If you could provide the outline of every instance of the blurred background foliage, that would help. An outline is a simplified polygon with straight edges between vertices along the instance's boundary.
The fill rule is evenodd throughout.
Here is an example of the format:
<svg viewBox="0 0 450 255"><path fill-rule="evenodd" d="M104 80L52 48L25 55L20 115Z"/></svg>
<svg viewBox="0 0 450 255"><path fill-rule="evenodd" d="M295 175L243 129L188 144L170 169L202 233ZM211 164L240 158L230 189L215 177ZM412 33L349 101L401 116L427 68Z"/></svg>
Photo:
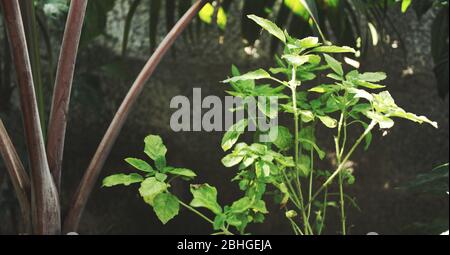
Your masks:
<svg viewBox="0 0 450 255"><path fill-rule="evenodd" d="M270 19L297 37L317 36L341 45L347 45L358 49L353 59L345 59L349 64L386 69L385 63L391 63L395 72L390 89L396 90L411 109L431 116L438 120L443 128L439 133L423 132L407 126L410 136L400 129L392 134L392 142L385 141L366 158L360 159L362 168L373 170L383 169L378 173L366 171L361 185L377 193L374 184L389 189L393 182L402 187L418 173L448 160L448 108L448 78L449 65L448 58L448 0L219 0L205 6L177 43L151 82L151 92L144 93L141 100L147 102L143 107L137 107L130 119L133 124L125 128L105 170L117 170L117 165L124 166L119 160L132 151L139 151L142 138L150 132L159 132L171 138L169 144L185 153L173 159L183 165L190 160L193 170L208 165L219 168L221 153L211 153L218 147L210 144L211 140L220 140L220 134L168 134L168 101L175 95L190 93L192 87L202 87L206 92L216 93L224 88L212 89L209 83L221 80L228 75L228 67L236 61L248 69L258 60L270 65L271 58L280 51L278 40L269 37L246 18L247 14L255 14ZM70 187L74 188L99 139L139 69L168 31L190 6L194 0L89 0L84 26L72 97L67 149L65 153L69 155L64 180ZM29 46L39 104L44 125L48 111L69 0L21 0L23 4L24 23L28 41L34 41ZM397 209L379 211L377 203L396 207L398 196L386 200L386 194L361 194L362 210L369 212L360 219L356 218L354 224L376 226L385 221L385 231L413 233L435 233L444 226L448 229L448 220L439 219L434 229L423 223L429 218L421 213L434 214L444 203L443 215L448 215L448 202L442 202L442 195L435 201L435 195L419 194L408 190L409 195L402 210L412 212L410 217L401 216ZM12 131L12 136L23 152L22 140L14 73L2 19L0 19L0 114ZM106 212L112 208L110 204L99 205L107 197L96 194L93 199L97 205L86 213L87 221L97 229L83 228L88 233L135 232L160 231L154 222L140 224L127 217L136 214L118 212L104 220L101 212ZM0 219L13 218L15 201L0 161ZM436 82L427 73L412 79L407 77L417 73L410 61L419 61L433 72ZM125 196L133 208L140 212L148 212L138 199L122 190L115 195ZM433 179L436 174L439 184L448 184L448 165L447 174L434 170L430 177L419 175L415 183L420 183L423 177ZM185 146L193 141L202 144L191 152L186 152ZM416 195L428 201L416 209ZM13 226L6 224L0 231L6 234ZM402 156L398 159L378 156L381 154ZM417 221L408 227L403 226L410 219ZM420 165L412 165L419 157L422 161ZM279 223L272 223L272 229L277 229ZM209 154L208 160L197 156ZM435 87L430 93L428 84ZM194 227L190 232L202 231ZM427 27L413 32L417 27ZM419 86L407 86L410 82ZM427 138L427 146L421 143ZM128 224L129 230L122 226Z"/></svg>

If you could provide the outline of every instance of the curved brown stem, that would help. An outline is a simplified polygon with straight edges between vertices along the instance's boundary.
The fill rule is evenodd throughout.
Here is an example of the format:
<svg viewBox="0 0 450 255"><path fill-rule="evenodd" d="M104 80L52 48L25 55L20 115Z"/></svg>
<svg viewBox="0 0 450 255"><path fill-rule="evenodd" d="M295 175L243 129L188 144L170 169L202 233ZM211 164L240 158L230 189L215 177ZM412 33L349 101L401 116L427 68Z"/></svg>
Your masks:
<svg viewBox="0 0 450 255"><path fill-rule="evenodd" d="M51 111L48 129L48 136L47 147L49 167L58 190L60 190L60 184L64 145L67 122L67 114L69 107L70 97L76 60L81 33L88 0L78 0L70 2L70 8L66 24L59 60L54 90L53 95Z"/></svg>
<svg viewBox="0 0 450 255"><path fill-rule="evenodd" d="M58 193L52 178L49 168L46 155L35 93L30 61L27 48L23 24L18 0L1 0L5 22L7 29L16 72L17 76L26 140L31 170L32 217L34 234L60 234L60 210Z"/></svg>
<svg viewBox="0 0 450 255"><path fill-rule="evenodd" d="M88 198L94 186L102 168L128 116L132 107L141 93L145 84L153 73L163 57L167 52L182 32L205 4L209 1L206 0L197 0L193 5L178 22L172 29L148 61L138 76L122 103L111 123L87 169L75 194L73 199L66 219L64 223L64 232L76 231L78 227L80 219Z"/></svg>
<svg viewBox="0 0 450 255"><path fill-rule="evenodd" d="M21 230L24 233L31 233L31 225L30 190L30 181L28 176L19 157L3 123L0 117L0 155L4 158L5 165L11 180L13 186L21 209L22 219L22 224L23 226Z"/></svg>

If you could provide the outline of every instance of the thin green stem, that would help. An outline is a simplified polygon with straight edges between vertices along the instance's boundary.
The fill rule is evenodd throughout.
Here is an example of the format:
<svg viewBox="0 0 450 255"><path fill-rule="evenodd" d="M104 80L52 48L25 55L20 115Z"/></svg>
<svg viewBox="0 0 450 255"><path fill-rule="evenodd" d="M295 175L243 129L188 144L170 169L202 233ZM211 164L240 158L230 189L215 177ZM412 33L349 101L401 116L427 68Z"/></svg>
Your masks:
<svg viewBox="0 0 450 255"><path fill-rule="evenodd" d="M314 195L310 201L307 203L310 203L327 187L344 168L344 166L362 141L371 131L375 126L377 123L373 120L360 137L359 137L346 156L342 161L342 162L331 176L324 182L320 188Z"/></svg>
<svg viewBox="0 0 450 255"><path fill-rule="evenodd" d="M340 200L341 218L342 234L345 235L346 235L346 224L345 205L344 195L343 178L343 174L341 171L339 174L339 186Z"/></svg>
<svg viewBox="0 0 450 255"><path fill-rule="evenodd" d="M294 116L294 147L295 153L294 157L295 167L295 181L298 191L300 203L300 208L303 220L305 231L303 231L307 234L312 232L308 220L305 210L303 195L301 187L300 178L297 167L299 163L299 119L297 105L297 97L296 90L297 86L296 73L296 68L292 66L292 75L291 79L290 86L292 93L293 110Z"/></svg>
<svg viewBox="0 0 450 255"><path fill-rule="evenodd" d="M308 201L311 200L312 196L313 185L314 169L314 150L311 150L310 155L311 162L310 175L309 186ZM307 212L308 218L308 222L311 215L312 204L310 203L308 206L308 214Z"/></svg>
<svg viewBox="0 0 450 255"><path fill-rule="evenodd" d="M324 201L323 206L324 204L323 212L322 221L319 226L318 233L318 235L321 235L322 233L325 222L327 209L328 205L327 206L328 200L327 202L328 192L328 188L325 188L324 197Z"/></svg>
<svg viewBox="0 0 450 255"><path fill-rule="evenodd" d="M209 218L194 208L185 203L179 199L177 199L180 204L187 209L196 214L202 218L209 223L214 225L214 221ZM229 235L234 235L228 229L224 228L222 230L224 234Z"/></svg>

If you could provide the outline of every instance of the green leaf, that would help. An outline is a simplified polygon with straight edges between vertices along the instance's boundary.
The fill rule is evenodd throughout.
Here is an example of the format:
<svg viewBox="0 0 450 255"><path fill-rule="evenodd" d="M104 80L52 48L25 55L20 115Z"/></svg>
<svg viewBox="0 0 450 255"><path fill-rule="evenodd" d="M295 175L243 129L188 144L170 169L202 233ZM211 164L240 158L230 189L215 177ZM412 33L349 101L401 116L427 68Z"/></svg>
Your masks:
<svg viewBox="0 0 450 255"><path fill-rule="evenodd" d="M234 202L231 206L230 211L234 213L242 213L246 211L251 208L252 204L252 200L248 197L244 197Z"/></svg>
<svg viewBox="0 0 450 255"><path fill-rule="evenodd" d="M334 92L340 89L339 88L337 85L327 85L323 84L312 88L307 91L313 92L320 93L320 94Z"/></svg>
<svg viewBox="0 0 450 255"><path fill-rule="evenodd" d="M254 21L264 29L266 30L274 36L281 40L284 43L286 43L286 37L282 29L280 29L277 25L270 21L266 19L259 17L255 15L248 15L247 17L253 20Z"/></svg>
<svg viewBox="0 0 450 255"><path fill-rule="evenodd" d="M140 159L134 158L129 158L125 159L126 162L135 168L142 171L150 173L155 171L154 170L147 162L146 162Z"/></svg>
<svg viewBox="0 0 450 255"><path fill-rule="evenodd" d="M310 157L303 155L302 155L299 160L298 166L297 167L299 172L302 177L308 177L311 171L311 164Z"/></svg>
<svg viewBox="0 0 450 255"><path fill-rule="evenodd" d="M154 177L151 177L146 179L141 183L141 187L139 188L139 192L141 196L144 200L147 203L153 206L154 198L159 194L167 190L168 186L166 183L159 181Z"/></svg>
<svg viewBox="0 0 450 255"><path fill-rule="evenodd" d="M345 76L344 75L343 68L342 69L342 64L338 61L332 57L327 54L324 54L325 59L330 68L341 77Z"/></svg>
<svg viewBox="0 0 450 255"><path fill-rule="evenodd" d="M361 74L357 77L361 80L369 82L379 82L384 80L388 77L387 76L385 73L381 72L367 72L362 74Z"/></svg>
<svg viewBox="0 0 450 255"><path fill-rule="evenodd" d="M165 224L172 219L177 215L178 215L180 206L179 203L178 199L173 195L169 193L162 193L157 195L154 199L153 206L153 208L157 216L162 223Z"/></svg>
<svg viewBox="0 0 450 255"><path fill-rule="evenodd" d="M259 200L253 203L251 208L256 212L263 213L263 214L267 214L268 212L268 210L267 210L265 201L261 200Z"/></svg>
<svg viewBox="0 0 450 255"><path fill-rule="evenodd" d="M119 185L123 185L128 186L132 184L141 182L143 181L143 177L138 174L134 173L129 175L125 174L117 174L106 177L103 181L103 187L111 187Z"/></svg>
<svg viewBox="0 0 450 255"><path fill-rule="evenodd" d="M290 132L289 129L283 126L278 126L275 128L275 132L277 132L277 137L274 142L273 142L276 147L281 150L287 150L292 147L293 141L293 136Z"/></svg>
<svg viewBox="0 0 450 255"><path fill-rule="evenodd" d="M233 77L226 80L222 81L222 83L232 83L240 81L253 80L266 79L270 79L271 77L269 73L262 69L258 69L258 70L251 72L238 76Z"/></svg>
<svg viewBox="0 0 450 255"><path fill-rule="evenodd" d="M196 207L201 207L206 208L210 210L217 215L222 213L222 209L221 207L217 202L217 192L216 188L211 186L208 184L204 184L200 185L191 185L191 186L190 190L194 198L190 204L191 206Z"/></svg>
<svg viewBox="0 0 450 255"><path fill-rule="evenodd" d="M155 165L156 167L159 171L163 171L164 169L167 165L166 158L163 156L158 157L155 161Z"/></svg>
<svg viewBox="0 0 450 255"><path fill-rule="evenodd" d="M238 165L244 158L244 156L237 155L233 153L225 156L222 160L222 164L226 167L232 167Z"/></svg>
<svg viewBox="0 0 450 255"><path fill-rule="evenodd" d="M304 55L301 56L292 54L287 54L282 56L282 59L284 59L292 65L295 66L301 66L309 61L309 57Z"/></svg>
<svg viewBox="0 0 450 255"><path fill-rule="evenodd" d="M163 142L160 136L150 135L145 138L144 143L145 141L145 147L144 152L152 159L156 161L158 158L165 157L166 153L167 153L167 149L163 143Z"/></svg>
<svg viewBox="0 0 450 255"><path fill-rule="evenodd" d="M218 216L217 214L214 220L214 225L213 223L214 230L220 230L224 228L225 226L225 224L227 217L225 214L219 214Z"/></svg>
<svg viewBox="0 0 450 255"><path fill-rule="evenodd" d="M311 51L315 52L326 53L355 53L355 51L353 48L346 46L338 47L340 46L320 46L316 48L315 48Z"/></svg>
<svg viewBox="0 0 450 255"><path fill-rule="evenodd" d="M271 163L261 160L257 162L255 166L256 176L259 177L266 177L270 176L271 172L271 170L274 166Z"/></svg>
<svg viewBox="0 0 450 255"><path fill-rule="evenodd" d="M212 24L213 22L212 23L214 16L215 10L214 6L210 3L208 3L200 10L199 15L200 19L204 22L208 24ZM227 22L227 16L225 10L221 7L220 7L217 13L217 18L216 23L219 28L223 30L226 28Z"/></svg>
<svg viewBox="0 0 450 255"><path fill-rule="evenodd" d="M353 96L356 98L363 98L369 101L370 102L372 102L374 98L372 94L366 91L361 89L351 88L347 90L352 94L356 94Z"/></svg>
<svg viewBox="0 0 450 255"><path fill-rule="evenodd" d="M300 142L308 144L313 147L319 156L320 159L324 159L324 158L326 154L324 151L322 151L314 141L308 139L300 138L299 140Z"/></svg>
<svg viewBox="0 0 450 255"><path fill-rule="evenodd" d="M229 129L225 134L222 140L221 146L224 151L227 151L232 148L239 138L244 132L246 128L248 125L248 121L247 119L243 119L229 128Z"/></svg>
<svg viewBox="0 0 450 255"><path fill-rule="evenodd" d="M328 116L318 116L318 117L320 120L326 127L331 128L336 128L337 126L337 122L338 124L337 120L332 118Z"/></svg>
<svg viewBox="0 0 450 255"><path fill-rule="evenodd" d="M174 168L170 170L169 169L168 173L180 176L191 178L193 178L197 176L196 173L189 169L183 168Z"/></svg>
<svg viewBox="0 0 450 255"><path fill-rule="evenodd" d="M405 13L411 4L412 2L412 0L402 0L402 4L401 9L403 13Z"/></svg>
<svg viewBox="0 0 450 255"><path fill-rule="evenodd" d="M365 114L368 118L373 120L377 122L379 125L381 129L389 129L393 127L395 123L394 122L392 119L385 116L377 112L367 111Z"/></svg>
<svg viewBox="0 0 450 255"><path fill-rule="evenodd" d="M316 37L307 37L298 41L298 44L301 48L306 49L313 48L320 45L319 43L319 39Z"/></svg>
<svg viewBox="0 0 450 255"><path fill-rule="evenodd" d="M396 117L407 119L421 124L423 123L427 123L431 125L436 128L438 128L438 124L430 120L424 116L418 116L415 114L407 112L398 106L396 104L394 100L388 91L383 91L378 94L374 94L374 101L373 103L374 107L379 114L383 113L386 115L385 118ZM374 116L379 117L380 116Z"/></svg>
<svg viewBox="0 0 450 255"><path fill-rule="evenodd" d="M155 172L155 177L158 181L163 182L165 182L166 181L168 177L167 174L157 172L156 174Z"/></svg>
<svg viewBox="0 0 450 255"><path fill-rule="evenodd" d="M385 86L383 85L376 84L364 81L355 81L356 85L371 89L378 89L385 88Z"/></svg>
<svg viewBox="0 0 450 255"><path fill-rule="evenodd" d="M313 112L308 110L299 110L298 113L300 114L301 118L302 121L306 123L308 123L314 120L315 120L315 116Z"/></svg>

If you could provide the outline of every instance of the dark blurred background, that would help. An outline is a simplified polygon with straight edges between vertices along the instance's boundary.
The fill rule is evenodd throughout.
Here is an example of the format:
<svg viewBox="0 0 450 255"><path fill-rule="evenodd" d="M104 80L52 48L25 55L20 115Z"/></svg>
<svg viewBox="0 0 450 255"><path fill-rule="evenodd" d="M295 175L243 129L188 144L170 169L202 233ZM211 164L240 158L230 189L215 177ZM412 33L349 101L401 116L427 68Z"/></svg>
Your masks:
<svg viewBox="0 0 450 255"><path fill-rule="evenodd" d="M409 111L426 116L439 123L439 129L399 120L386 137L377 131L368 153L358 152L353 156L356 184L349 188L349 195L355 198L359 208L349 208L350 234L377 232L383 234L439 234L448 228L448 196L445 192L434 194L397 189L414 180L418 174L430 172L434 168L449 161L449 110L448 87L434 71L436 59L432 50L435 22L446 9L446 21L447 75L448 83L448 6L430 5L421 12L416 3L403 14L399 3L392 3L378 16L353 9L357 19L364 24L366 37L359 36L353 23L346 23L349 9L339 12L324 4L332 1L318 1L318 13L330 38L341 44L356 46L357 37L362 37L360 68L366 71L385 71L389 77L386 85L398 104ZM232 63L245 71L274 65L273 54L278 50L272 39L247 23L243 14L260 12L284 25L293 35L304 36L315 31L301 22L301 12L288 6L286 1L224 1L227 15L227 26L221 30L221 21L209 25L197 18L164 59L148 83L126 124L105 166L83 216L80 234L210 234L210 226L186 211L165 226L160 223L149 206L142 201L136 187L101 189L101 179L113 173L132 171L123 159L130 156L143 158L143 138L149 134L160 134L168 148L168 161L171 165L191 168L198 173L197 183L207 182L219 188L219 202L228 203L240 196L238 185L229 181L234 175L233 170L224 168L219 160L225 155L220 148L222 133L192 132L175 133L170 128L169 121L173 111L169 106L170 100L177 95L192 97L192 87L201 87L203 96L212 95L225 96L225 85L218 83L229 75ZM114 114L132 83L154 48L190 1L155 1L93 0L90 4L75 74L63 167L62 204L66 206ZM42 18L41 45L43 86L48 110L53 85L51 81L63 31L67 8L66 1L43 1L36 1L38 13ZM12 69L3 23L0 21L0 114L25 162L25 151L15 75ZM12 188L2 162L0 161L0 234L16 233L18 208ZM290 234L291 230L282 211L272 205L266 223L251 226L249 232L256 234ZM319 130L318 143L329 152L334 151L327 130ZM338 228L337 212L331 211L326 234L335 234ZM186 200L190 199L187 184L181 182L174 185L175 192ZM126 50L123 49L127 19L132 16ZM339 30L333 29L336 20L344 20ZM376 32L367 29L368 22L376 27ZM130 7L136 3L136 11L130 14ZM281 12L288 8L285 22Z"/></svg>

